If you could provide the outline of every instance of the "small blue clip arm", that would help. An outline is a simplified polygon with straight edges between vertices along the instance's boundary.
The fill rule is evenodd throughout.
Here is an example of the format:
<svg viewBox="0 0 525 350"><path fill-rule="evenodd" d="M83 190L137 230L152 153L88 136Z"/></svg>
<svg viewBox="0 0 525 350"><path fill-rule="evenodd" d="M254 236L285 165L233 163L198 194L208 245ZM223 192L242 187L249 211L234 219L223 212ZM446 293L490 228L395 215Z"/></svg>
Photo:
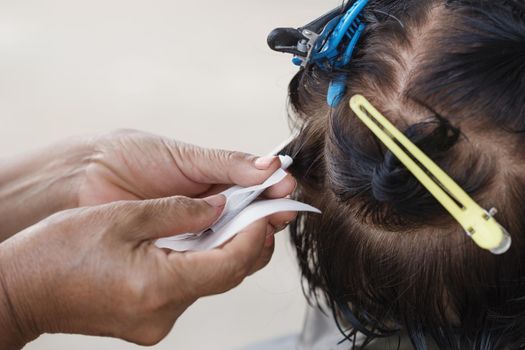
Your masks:
<svg viewBox="0 0 525 350"><path fill-rule="evenodd" d="M340 8L335 9L301 28L296 29L290 28L278 28L271 32L268 38L268 44L274 50L293 54L292 64L303 67L309 64L314 64L326 72L341 70L351 61L353 52L365 27L359 16L370 0L356 0L349 9L342 13ZM337 107L345 93L347 76L344 72L336 76L330 83L327 93L327 102L330 107Z"/></svg>

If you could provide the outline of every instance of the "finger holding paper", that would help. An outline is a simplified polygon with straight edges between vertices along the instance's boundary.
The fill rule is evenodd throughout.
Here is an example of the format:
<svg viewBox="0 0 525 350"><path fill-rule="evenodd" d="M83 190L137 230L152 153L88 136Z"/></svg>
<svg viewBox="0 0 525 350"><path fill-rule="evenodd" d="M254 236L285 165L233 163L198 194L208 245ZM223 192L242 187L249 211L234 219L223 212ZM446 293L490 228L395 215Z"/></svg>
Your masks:
<svg viewBox="0 0 525 350"><path fill-rule="evenodd" d="M307 211L317 213L321 211L306 204L288 199L261 200L256 201L265 190L278 183L289 175L284 170L291 165L293 161L289 156L279 156L282 169L278 169L261 184L249 187L234 186L222 192L226 199L225 209L218 221L205 230L194 234L190 233L159 239L155 243L158 247L170 249L177 251L200 251L213 249L226 242L250 224L262 218L285 212ZM275 224L275 216L271 221L274 226L281 229L283 225ZM286 215L294 215L289 213Z"/></svg>
<svg viewBox="0 0 525 350"><path fill-rule="evenodd" d="M61 212L17 234L0 245L0 305L9 304L10 308L0 308L0 348L8 350L17 349L43 333L73 333L93 335L108 335L144 345L151 345L161 340L171 329L175 321L186 308L202 296L223 292L237 285L264 259L266 235L269 226L266 219L259 220L243 230L243 234L222 247L209 252L197 253L167 253L151 244L152 239L189 231L199 231L211 225L219 216L225 203L221 195L204 199L178 197L141 201L125 201Z"/></svg>
<svg viewBox="0 0 525 350"><path fill-rule="evenodd" d="M94 138L89 142L91 154L82 158L86 168L78 192L78 206L85 206L101 204L119 200L150 199L181 195L191 197L204 197L219 192L217 188L235 185L250 186L260 184L280 167L279 159L275 157L257 157L246 153L203 148L160 136L133 130L123 130ZM285 195L293 191L295 180L289 178L276 186L273 197Z"/></svg>

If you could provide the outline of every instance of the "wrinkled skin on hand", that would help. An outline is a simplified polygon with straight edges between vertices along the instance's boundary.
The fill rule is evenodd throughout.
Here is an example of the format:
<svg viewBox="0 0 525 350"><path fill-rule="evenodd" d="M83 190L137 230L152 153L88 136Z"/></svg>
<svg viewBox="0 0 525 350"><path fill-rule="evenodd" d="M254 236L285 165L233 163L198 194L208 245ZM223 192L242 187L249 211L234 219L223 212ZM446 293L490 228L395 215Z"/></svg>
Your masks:
<svg viewBox="0 0 525 350"><path fill-rule="evenodd" d="M208 252L170 252L159 249L152 244L152 239L187 232L196 232L209 226L220 214L222 207L211 206L206 201L179 197L173 197L157 200L118 202L105 205L61 212L25 230L4 244L0 262L2 266L2 283L13 305L14 316L23 334L18 336L25 342L45 332L62 332L113 336L144 345L154 344L164 337L184 310L200 297L224 292L238 285L247 275L266 264L270 256L265 236L272 233L272 227L264 220L258 221L221 248Z"/></svg>
<svg viewBox="0 0 525 350"><path fill-rule="evenodd" d="M107 203L115 200L130 199L148 199L179 195L191 197L198 197L217 192L232 184L247 186L261 183L281 165L275 156L256 163L257 157L244 153L202 148L134 130L124 130L115 132L92 140L93 153L88 162L85 178L79 189L78 201L80 206ZM273 188L270 193L272 197L282 197L290 193L295 186L295 180L289 176L280 185Z"/></svg>
<svg viewBox="0 0 525 350"><path fill-rule="evenodd" d="M200 297L224 292L238 285L244 278L267 264L273 252L274 234L295 218L295 213L279 213L257 222L222 247L206 252L171 252L155 247L152 242L158 238L186 232L200 232L216 220L223 208L224 196L208 196L234 184L248 186L261 183L280 166L277 158L258 158L242 153L204 149L136 131L120 131L77 144L71 141L14 164L18 166L5 177L16 185L17 191L7 191L10 200L32 198L32 207L1 207L0 214L12 218L5 228L28 227L0 244L0 349L18 349L44 332L61 332L111 336L146 345L155 344L166 335L182 312ZM289 177L266 191L265 196L275 198L287 196L295 189L295 179ZM54 213L50 216L28 228L35 219ZM44 192L62 188L54 196ZM47 169L46 173L30 173L36 169ZM19 186L20 179L32 186Z"/></svg>

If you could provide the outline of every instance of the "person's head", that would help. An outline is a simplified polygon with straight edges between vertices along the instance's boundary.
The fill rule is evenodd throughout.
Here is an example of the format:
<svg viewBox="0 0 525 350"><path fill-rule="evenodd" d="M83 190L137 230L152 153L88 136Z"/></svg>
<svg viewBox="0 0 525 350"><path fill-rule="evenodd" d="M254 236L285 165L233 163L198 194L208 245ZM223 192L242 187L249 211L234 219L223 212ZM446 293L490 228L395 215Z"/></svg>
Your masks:
<svg viewBox="0 0 525 350"><path fill-rule="evenodd" d="M525 158L525 49L525 2L521 0L371 0L363 13L366 28L350 63L344 70L348 75L346 94L337 108L331 109L326 102L326 92L334 73L327 73L314 66L307 66L294 77L289 88L291 116L303 131L285 151L296 158L292 171L299 181L297 197L323 210L323 215L301 215L291 230L302 272L313 294L326 296L335 310L349 306L348 319L354 329L367 328L371 333L407 332L417 349L424 349L425 337L433 338L442 349L493 349L505 346L518 347L525 345ZM385 149L349 108L348 101L356 92L363 95L451 176L484 208L497 207L496 219L511 233L513 244L507 253L498 257L476 246L457 223L390 152Z"/></svg>

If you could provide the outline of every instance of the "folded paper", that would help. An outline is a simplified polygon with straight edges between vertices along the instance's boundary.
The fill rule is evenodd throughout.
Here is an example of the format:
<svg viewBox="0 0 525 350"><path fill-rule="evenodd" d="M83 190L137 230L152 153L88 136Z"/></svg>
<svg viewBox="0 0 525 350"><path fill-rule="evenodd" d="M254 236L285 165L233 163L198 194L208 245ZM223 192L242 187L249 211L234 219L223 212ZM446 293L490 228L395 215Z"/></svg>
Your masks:
<svg viewBox="0 0 525 350"><path fill-rule="evenodd" d="M162 248L168 248L177 251L200 251L212 249L221 245L231 239L239 232L252 223L264 217L278 212L289 211L306 211L320 213L320 211L309 205L289 199L276 199L272 200L264 200L255 202L251 204L244 209L234 218L217 231L208 230L198 235L177 240L177 236L157 240L156 245Z"/></svg>
<svg viewBox="0 0 525 350"><path fill-rule="evenodd" d="M285 169L289 167L292 163L292 159L287 156L279 156L281 161L281 168L279 169L262 184L246 188L239 186L232 187L222 193L226 198L226 204L222 215L209 229L197 234L183 234L157 240L155 243L157 247L171 249L177 251L199 251L213 249L223 244L252 223L262 218L279 212L290 211L302 211L320 213L319 210L309 205L296 201L288 199L279 199L254 201L266 189L282 181L287 175Z"/></svg>

